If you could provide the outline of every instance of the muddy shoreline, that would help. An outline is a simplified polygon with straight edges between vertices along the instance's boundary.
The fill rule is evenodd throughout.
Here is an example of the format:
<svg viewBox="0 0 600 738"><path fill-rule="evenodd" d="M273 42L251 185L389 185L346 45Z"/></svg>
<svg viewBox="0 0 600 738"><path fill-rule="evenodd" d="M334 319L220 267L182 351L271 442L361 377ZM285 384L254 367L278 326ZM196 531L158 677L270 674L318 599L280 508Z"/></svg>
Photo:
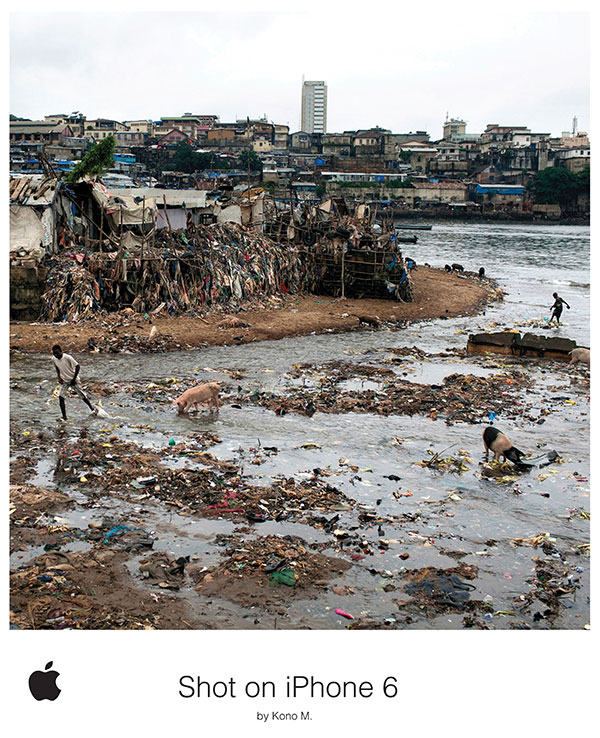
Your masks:
<svg viewBox="0 0 600 738"><path fill-rule="evenodd" d="M490 300L502 299L502 292L492 280L481 280L474 274L449 274L441 270L420 266L413 272L414 302L402 303L394 300L344 299L310 295L289 295L282 298L270 298L258 306L242 306L230 311L225 308L201 315L166 317L160 315L142 316L127 310L79 323L61 324L12 322L10 326L10 350L27 353L47 353L57 341L67 352L130 353L178 350L223 345L240 345L259 341L314 334L347 332L360 328L372 329L384 324L401 325L428 319L441 319L478 314Z"/></svg>

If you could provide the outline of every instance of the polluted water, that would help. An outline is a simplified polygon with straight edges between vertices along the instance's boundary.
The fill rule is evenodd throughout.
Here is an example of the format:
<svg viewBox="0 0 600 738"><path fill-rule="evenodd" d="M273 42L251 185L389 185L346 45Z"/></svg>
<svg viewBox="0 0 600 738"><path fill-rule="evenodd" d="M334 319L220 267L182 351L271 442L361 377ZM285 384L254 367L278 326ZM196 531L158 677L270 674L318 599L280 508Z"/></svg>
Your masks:
<svg viewBox="0 0 600 738"><path fill-rule="evenodd" d="M75 395L68 399L69 421L59 424L53 369L48 356L14 354L11 366L11 628L482 629L581 629L589 627L589 371L558 360L465 354L469 333L508 329L562 336L589 347L589 229L584 227L481 224L437 224L411 248L413 259L438 268L456 260L475 273L481 265L507 294L476 316L251 344L156 354L80 356L83 382L108 417L93 416ZM186 389L207 380L219 382L221 405L217 413L205 407L180 416L172 401ZM481 432L491 422L523 452L526 465L486 462ZM547 326L554 290L572 306L560 327Z"/></svg>

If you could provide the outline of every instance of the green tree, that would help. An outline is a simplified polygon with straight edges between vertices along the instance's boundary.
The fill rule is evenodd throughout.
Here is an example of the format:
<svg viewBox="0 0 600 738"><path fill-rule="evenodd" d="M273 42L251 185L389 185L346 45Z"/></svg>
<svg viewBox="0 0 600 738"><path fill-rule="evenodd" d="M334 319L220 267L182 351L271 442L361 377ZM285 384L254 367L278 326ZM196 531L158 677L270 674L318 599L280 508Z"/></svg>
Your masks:
<svg viewBox="0 0 600 738"><path fill-rule="evenodd" d="M74 184L85 177L99 177L106 172L112 167L114 160L115 140L113 136L109 136L90 148L79 163L74 168L66 178L67 183Z"/></svg>
<svg viewBox="0 0 600 738"><path fill-rule="evenodd" d="M186 141L181 141L177 146L176 150L171 163L171 169L179 172L192 173L196 171L197 167L197 155L190 143Z"/></svg>
<svg viewBox="0 0 600 738"><path fill-rule="evenodd" d="M536 202L542 204L559 204L562 206L568 205L577 195L581 185L577 175L562 167L556 167L552 166L539 171L536 175L533 184Z"/></svg>
<svg viewBox="0 0 600 738"><path fill-rule="evenodd" d="M240 154L238 160L242 169L247 170L248 168L248 161L250 164L250 169L253 171L258 171L262 172L262 162L259 156L253 150L249 149L244 149Z"/></svg>
<svg viewBox="0 0 600 738"><path fill-rule="evenodd" d="M225 158L218 156L216 152L205 152L197 154L197 166L198 170L208 170L212 171L217 170L229 170L230 168L229 162Z"/></svg>
<svg viewBox="0 0 600 738"><path fill-rule="evenodd" d="M578 182L578 193L589 193L590 189L590 167L588 166L576 175Z"/></svg>

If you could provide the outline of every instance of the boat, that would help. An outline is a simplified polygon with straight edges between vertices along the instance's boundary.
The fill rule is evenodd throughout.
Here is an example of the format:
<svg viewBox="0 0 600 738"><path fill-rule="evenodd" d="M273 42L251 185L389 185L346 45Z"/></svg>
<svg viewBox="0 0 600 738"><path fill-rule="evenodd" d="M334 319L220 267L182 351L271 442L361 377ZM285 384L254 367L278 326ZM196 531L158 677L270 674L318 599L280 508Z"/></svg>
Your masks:
<svg viewBox="0 0 600 738"><path fill-rule="evenodd" d="M395 224L395 229L408 230L432 230L432 225L417 225L399 224Z"/></svg>
<svg viewBox="0 0 600 738"><path fill-rule="evenodd" d="M396 235L396 241L400 243L416 243L417 241L417 236L413 234L411 235Z"/></svg>
<svg viewBox="0 0 600 738"><path fill-rule="evenodd" d="M571 360L570 353L577 345L576 341L569 339L540 336L530 333L526 333L522 336L518 331L506 331L497 333L482 333L470 335L467 344L467 354L480 354L491 353L524 357L558 359L567 361Z"/></svg>

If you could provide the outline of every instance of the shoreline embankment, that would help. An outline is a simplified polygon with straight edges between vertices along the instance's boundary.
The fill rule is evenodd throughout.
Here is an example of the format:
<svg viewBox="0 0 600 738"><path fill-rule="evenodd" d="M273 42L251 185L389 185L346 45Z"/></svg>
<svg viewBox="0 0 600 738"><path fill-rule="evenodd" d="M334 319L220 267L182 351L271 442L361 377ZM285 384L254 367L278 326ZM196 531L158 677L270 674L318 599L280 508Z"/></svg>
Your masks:
<svg viewBox="0 0 600 738"><path fill-rule="evenodd" d="M31 353L48 353L54 343L60 343L67 352L95 351L119 352L131 346L133 351L180 350L199 348L211 345L231 345L329 332L336 333L350 331L361 325L374 328L381 324L405 323L433 319L442 319L477 314L488 302L502 297L502 293L491 280L451 273L420 265L411 275L414 300L406 303L393 300L363 299L347 299L313 295L290 295L269 299L266 304L250 306L227 312L212 311L202 316L186 314L171 317L158 315L145 316L127 309L85 321L65 323L10 322L10 350Z"/></svg>

